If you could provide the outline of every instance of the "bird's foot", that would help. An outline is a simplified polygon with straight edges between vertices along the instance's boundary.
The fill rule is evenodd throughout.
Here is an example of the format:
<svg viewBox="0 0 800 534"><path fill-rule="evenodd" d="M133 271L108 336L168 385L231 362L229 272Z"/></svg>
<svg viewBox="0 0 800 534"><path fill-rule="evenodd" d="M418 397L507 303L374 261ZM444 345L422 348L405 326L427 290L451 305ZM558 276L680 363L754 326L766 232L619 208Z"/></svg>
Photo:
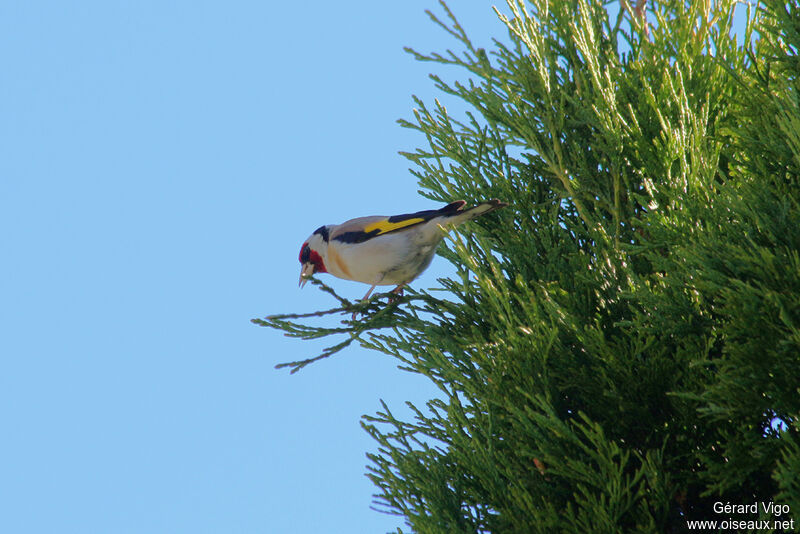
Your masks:
<svg viewBox="0 0 800 534"><path fill-rule="evenodd" d="M389 303L393 303L399 300L403 295L403 291L406 284L400 284L391 291L391 295L389 297Z"/></svg>
<svg viewBox="0 0 800 534"><path fill-rule="evenodd" d="M400 284L391 291L389 297L389 303L396 303L403 294L403 290L406 284ZM361 299L360 303L366 303L369 299L370 295L376 286L372 286L365 296ZM358 310L351 315L352 320L355 321L358 314Z"/></svg>
<svg viewBox="0 0 800 534"><path fill-rule="evenodd" d="M365 295L360 301L362 304L367 302L373 290L375 289L376 285L373 285ZM358 313L358 311L354 312L352 316L352 320L355 321Z"/></svg>

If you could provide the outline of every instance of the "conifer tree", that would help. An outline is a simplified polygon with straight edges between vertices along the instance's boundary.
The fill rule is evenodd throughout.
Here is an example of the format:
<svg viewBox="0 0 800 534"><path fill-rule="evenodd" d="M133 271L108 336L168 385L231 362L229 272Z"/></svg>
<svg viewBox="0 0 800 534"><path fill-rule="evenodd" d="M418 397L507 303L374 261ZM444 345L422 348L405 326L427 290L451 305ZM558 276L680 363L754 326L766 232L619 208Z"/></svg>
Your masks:
<svg viewBox="0 0 800 534"><path fill-rule="evenodd" d="M512 205L471 223L468 232L453 234L439 252L457 267L456 278L439 280L447 295L416 290L390 302L381 294L364 303L350 303L316 280L339 304L331 310L253 320L300 338L345 337L316 358L285 364L295 371L354 342L396 358L404 369L427 376L441 389L441 397L414 409L413 421L398 420L387 405L363 424L380 446L368 467L379 509L402 515L413 533L683 532L689 520L776 519L760 509L757 515L716 514L713 503L789 505L796 528L800 526L800 63L800 4L766 0L748 14L746 35L732 35L735 2L622 2L616 7L594 0L511 0L497 14L509 30L487 50L475 47L446 4L433 20L452 35L460 49L442 54L413 54L422 61L463 67L469 80L451 84L434 75L437 88L470 104L474 112L452 117L441 103L417 101L413 120L401 123L424 134L428 146L406 154L424 196L436 201L502 199ZM316 326L304 319L342 314L342 327Z"/></svg>

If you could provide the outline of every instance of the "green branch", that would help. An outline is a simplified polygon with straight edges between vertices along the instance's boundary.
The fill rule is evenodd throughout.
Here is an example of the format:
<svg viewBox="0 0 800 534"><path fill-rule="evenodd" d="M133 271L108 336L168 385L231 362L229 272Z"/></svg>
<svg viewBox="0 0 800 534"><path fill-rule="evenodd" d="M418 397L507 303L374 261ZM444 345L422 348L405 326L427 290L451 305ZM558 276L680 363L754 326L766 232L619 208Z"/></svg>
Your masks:
<svg viewBox="0 0 800 534"><path fill-rule="evenodd" d="M250 320L254 324L283 331L285 336L307 340L323 338L342 334L348 336L344 340L322 350L320 354L305 359L277 364L276 369L290 368L292 374L312 363L330 357L357 341L363 344L367 343L361 337L364 333L401 325L408 327L413 323L420 323L417 312L432 310L430 304L437 300L425 293L419 293L406 288L407 295L399 296L391 292L374 294L369 300L353 302L338 295L330 286L314 278L309 278L310 283L331 296L339 302L340 306L315 312L278 314ZM317 326L294 320L318 318L322 317L342 317L339 327ZM428 306L421 307L414 305L415 301L427 302ZM382 302L385 296L388 300L387 304Z"/></svg>

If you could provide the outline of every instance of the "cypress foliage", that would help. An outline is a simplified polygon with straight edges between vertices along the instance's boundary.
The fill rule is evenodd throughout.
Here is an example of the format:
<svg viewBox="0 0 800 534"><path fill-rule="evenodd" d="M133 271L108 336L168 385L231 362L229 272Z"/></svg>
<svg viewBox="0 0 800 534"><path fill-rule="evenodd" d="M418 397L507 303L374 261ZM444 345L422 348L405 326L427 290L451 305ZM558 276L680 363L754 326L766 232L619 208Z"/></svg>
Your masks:
<svg viewBox="0 0 800 534"><path fill-rule="evenodd" d="M475 47L444 3L444 19L430 16L456 39L461 50L443 55L414 53L419 60L463 67L470 74L467 82L450 84L433 75L437 88L470 104L474 111L457 120L441 104L418 101L413 121L402 123L423 133L429 146L407 154L424 195L435 201L503 199L512 205L473 222L439 251L458 268L456 279L441 279L446 299L419 290L387 305L380 294L364 304L350 303L316 280L340 302L330 311L253 320L303 339L344 334L344 340L314 359L286 364L296 370L355 342L398 358L403 368L429 377L442 391L409 421L398 420L387 405L363 424L380 445L369 466L379 509L402 515L414 533L544 532L682 532L693 519L729 519L712 511L714 502L787 504L800 527L800 83L800 4L768 0L750 14L743 46L731 35L735 2L662 2L622 6L614 17L602 2L590 0L511 0L499 16L508 28L507 42L495 41L490 52ZM341 327L313 326L297 318L345 314ZM760 509L760 514L736 519L774 519Z"/></svg>

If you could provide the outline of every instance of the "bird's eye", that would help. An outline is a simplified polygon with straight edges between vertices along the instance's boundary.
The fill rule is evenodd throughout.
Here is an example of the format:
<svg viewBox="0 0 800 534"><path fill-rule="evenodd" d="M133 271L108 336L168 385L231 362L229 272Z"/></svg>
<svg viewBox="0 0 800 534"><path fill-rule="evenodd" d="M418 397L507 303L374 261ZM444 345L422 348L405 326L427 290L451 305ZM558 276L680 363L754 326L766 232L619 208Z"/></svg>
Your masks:
<svg viewBox="0 0 800 534"><path fill-rule="evenodd" d="M310 248L308 245L304 245L301 250L300 256L299 257L300 263L306 264L309 260L310 254Z"/></svg>

